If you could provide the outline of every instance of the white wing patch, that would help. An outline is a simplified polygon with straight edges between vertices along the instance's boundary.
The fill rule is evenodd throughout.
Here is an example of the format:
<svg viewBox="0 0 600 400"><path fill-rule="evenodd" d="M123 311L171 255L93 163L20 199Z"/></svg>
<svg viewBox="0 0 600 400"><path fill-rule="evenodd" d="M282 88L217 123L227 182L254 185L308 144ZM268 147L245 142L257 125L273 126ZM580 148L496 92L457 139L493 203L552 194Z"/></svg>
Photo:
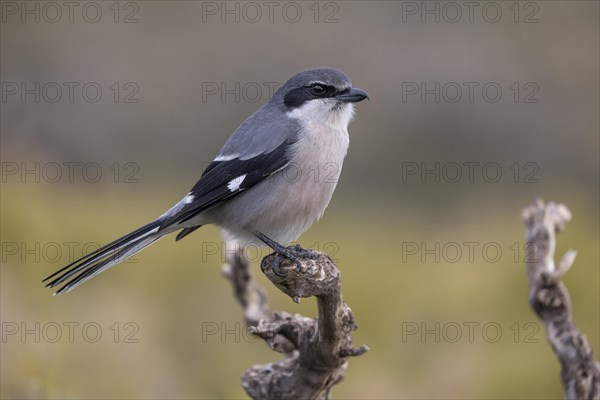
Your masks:
<svg viewBox="0 0 600 400"><path fill-rule="evenodd" d="M260 152L256 152L254 153L250 153L242 155L243 154L222 155L215 158L214 161L217 162L221 162L234 160L238 159L242 161L248 160L265 153Z"/></svg>
<svg viewBox="0 0 600 400"><path fill-rule="evenodd" d="M189 194L184 197L183 202L185 204L190 204L194 199L194 195L190 194Z"/></svg>
<svg viewBox="0 0 600 400"><path fill-rule="evenodd" d="M229 182L227 186L230 191L233 192L239 189L240 186L244 180L246 176L246 174L245 174L233 179Z"/></svg>
<svg viewBox="0 0 600 400"><path fill-rule="evenodd" d="M231 155L223 155L216 157L214 161L218 162L229 161L239 158L241 156L238 154L233 154Z"/></svg>

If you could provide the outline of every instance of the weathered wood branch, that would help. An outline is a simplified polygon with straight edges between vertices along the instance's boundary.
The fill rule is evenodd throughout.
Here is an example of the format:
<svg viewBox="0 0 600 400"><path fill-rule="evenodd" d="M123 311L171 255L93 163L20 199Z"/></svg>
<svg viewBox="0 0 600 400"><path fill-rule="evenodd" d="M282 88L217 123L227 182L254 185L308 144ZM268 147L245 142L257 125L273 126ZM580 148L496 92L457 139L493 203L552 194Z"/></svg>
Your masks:
<svg viewBox="0 0 600 400"><path fill-rule="evenodd" d="M281 361L264 365L256 365L247 370L242 378L244 390L254 399L329 399L331 387L343 379L349 357L359 356L369 350L367 346L353 348L351 333L357 326L351 310L342 300L340 284L340 271L328 256L319 252L309 251L309 257L300 259L301 268L286 258L274 253L267 256L261 261L261 270L274 285L297 302L303 297L316 296L318 307L318 319L314 320L297 314L270 311L265 293L255 282L249 269L249 264L241 250L229 257L224 268L225 276L231 281L236 299L242 305L250 332L263 339L271 349L286 355Z"/></svg>
<svg viewBox="0 0 600 400"><path fill-rule="evenodd" d="M548 339L561 364L561 376L566 399L600 399L600 364L595 360L592 348L587 338L577 330L572 320L572 307L569 294L561 279L572 266L577 253L570 249L556 265L554 259L556 244L556 233L565 229L567 223L571 218L571 213L565 205L551 202L547 204L538 199L522 211L522 218L525 224L528 245L533 251L530 259L526 260L529 283L529 303L537 315L545 324Z"/></svg>

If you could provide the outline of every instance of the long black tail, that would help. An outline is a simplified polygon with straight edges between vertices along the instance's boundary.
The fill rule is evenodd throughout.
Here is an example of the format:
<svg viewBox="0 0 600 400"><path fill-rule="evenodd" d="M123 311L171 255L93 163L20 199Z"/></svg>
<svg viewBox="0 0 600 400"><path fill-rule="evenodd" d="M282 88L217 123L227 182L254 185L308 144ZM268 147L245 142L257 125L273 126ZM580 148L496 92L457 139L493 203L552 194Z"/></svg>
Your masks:
<svg viewBox="0 0 600 400"><path fill-rule="evenodd" d="M169 230L158 231L162 221L158 219L108 244L73 262L46 278L43 282L55 278L47 283L46 287L53 288L61 284L72 277L74 277L53 294L56 295L70 291L100 273L132 256L162 237L173 231Z"/></svg>

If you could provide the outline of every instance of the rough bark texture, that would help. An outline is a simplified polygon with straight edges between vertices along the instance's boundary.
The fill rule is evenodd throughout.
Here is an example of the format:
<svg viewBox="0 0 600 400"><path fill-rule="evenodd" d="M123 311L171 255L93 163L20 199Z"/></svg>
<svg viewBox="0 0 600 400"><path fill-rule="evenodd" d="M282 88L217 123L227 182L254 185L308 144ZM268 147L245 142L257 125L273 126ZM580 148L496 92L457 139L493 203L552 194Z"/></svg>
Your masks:
<svg viewBox="0 0 600 400"><path fill-rule="evenodd" d="M355 349L352 344L351 332L357 328L351 309L342 301L339 270L329 257L322 253L310 251L310 257L300 258L301 268L288 259L274 253L262 259L261 270L277 287L297 302L303 297L316 296L318 307L318 321L297 314L293 315L286 312L270 312L265 293L253 280L248 264L241 251L229 257L224 269L225 276L232 282L235 297L244 309L246 322L251 332L264 340L272 350L285 354L285 359L265 365L256 365L247 370L242 378L243 386L249 396L256 399L329 399L332 386L343 379L349 357L358 356L369 350L365 345Z"/></svg>
<svg viewBox="0 0 600 400"><path fill-rule="evenodd" d="M595 360L591 346L585 335L579 332L572 321L572 310L569 294L561 279L570 268L575 260L576 252L570 249L555 266L554 255L556 244L556 233L565 229L566 223L572 218L567 206L551 202L546 204L541 200L537 200L523 210L522 217L525 224L528 245L532 251L530 259L526 260L529 283L529 301L532 308L545 325L548 339L561 364L561 376L566 399L600 399L600 364Z"/></svg>

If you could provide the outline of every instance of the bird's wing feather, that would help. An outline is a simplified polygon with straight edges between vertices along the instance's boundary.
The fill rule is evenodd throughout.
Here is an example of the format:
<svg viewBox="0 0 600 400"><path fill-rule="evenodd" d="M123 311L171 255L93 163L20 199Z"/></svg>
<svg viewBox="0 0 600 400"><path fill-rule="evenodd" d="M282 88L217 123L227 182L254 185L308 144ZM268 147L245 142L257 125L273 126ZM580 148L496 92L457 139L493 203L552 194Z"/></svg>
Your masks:
<svg viewBox="0 0 600 400"><path fill-rule="evenodd" d="M301 128L299 121L288 117L274 102L269 102L258 110L244 121L233 133L223 146L215 161L236 159L243 160L248 160L262 154L270 153L287 140L294 140Z"/></svg>
<svg viewBox="0 0 600 400"><path fill-rule="evenodd" d="M43 281L47 281L54 278L46 285L51 288L61 284L71 278L56 294L70 291L89 279L138 252L171 231L177 230L177 224L186 221L201 212L253 186L289 164L291 157L290 145L294 142L289 140L282 143L272 151L247 160L236 159L227 161L211 163L202 176L186 197L168 212L156 220L109 244L79 259L56 272ZM197 228L185 228L178 236L179 240Z"/></svg>
<svg viewBox="0 0 600 400"><path fill-rule="evenodd" d="M235 196L243 191L252 187L288 165L292 157L291 150L294 139L284 141L270 152L260 154L247 160L235 159L224 161L213 161L208 167L186 197L182 206L174 209L172 213L165 214L158 232L174 225L182 223L192 218L202 212L222 202Z"/></svg>

